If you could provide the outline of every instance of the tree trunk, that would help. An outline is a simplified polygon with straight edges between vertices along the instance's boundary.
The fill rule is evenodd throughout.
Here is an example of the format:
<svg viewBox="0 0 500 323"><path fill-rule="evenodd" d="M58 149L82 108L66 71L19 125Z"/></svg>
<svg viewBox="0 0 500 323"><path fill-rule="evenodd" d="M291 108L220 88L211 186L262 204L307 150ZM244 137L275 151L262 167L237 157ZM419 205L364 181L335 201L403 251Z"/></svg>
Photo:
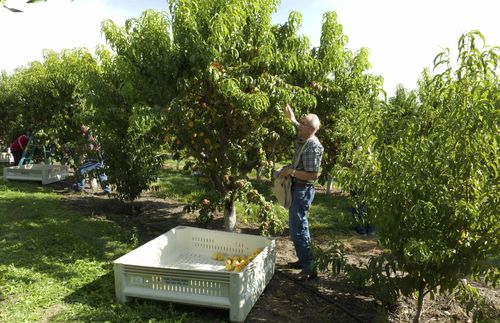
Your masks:
<svg viewBox="0 0 500 323"><path fill-rule="evenodd" d="M224 209L224 221L225 231L232 232L234 232L236 227L236 212L234 206L234 200L232 197L229 201L225 202Z"/></svg>
<svg viewBox="0 0 500 323"><path fill-rule="evenodd" d="M180 160L176 160L176 170L179 171Z"/></svg>
<svg viewBox="0 0 500 323"><path fill-rule="evenodd" d="M425 282L421 281L418 293L417 307L417 311L414 318L413 323L417 323L419 322L422 310L424 299L425 293L424 295L425 286L426 286Z"/></svg>
<svg viewBox="0 0 500 323"><path fill-rule="evenodd" d="M260 182L261 170L260 166L259 168L256 168L256 181L259 182Z"/></svg>
<svg viewBox="0 0 500 323"><path fill-rule="evenodd" d="M274 161L272 161L272 173L270 174L274 174L274 173L276 169L276 162Z"/></svg>
<svg viewBox="0 0 500 323"><path fill-rule="evenodd" d="M327 179L327 183L326 192L327 194L331 194L332 192L332 185L333 177L330 175L328 175Z"/></svg>
<svg viewBox="0 0 500 323"><path fill-rule="evenodd" d="M131 215L134 216L135 216L135 215L134 200L131 200Z"/></svg>

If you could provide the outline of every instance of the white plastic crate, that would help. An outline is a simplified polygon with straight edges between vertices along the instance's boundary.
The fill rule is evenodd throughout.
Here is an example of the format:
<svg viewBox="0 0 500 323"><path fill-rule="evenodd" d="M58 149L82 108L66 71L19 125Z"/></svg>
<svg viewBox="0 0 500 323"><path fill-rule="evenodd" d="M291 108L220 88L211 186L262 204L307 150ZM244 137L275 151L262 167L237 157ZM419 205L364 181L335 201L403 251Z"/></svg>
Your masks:
<svg viewBox="0 0 500 323"><path fill-rule="evenodd" d="M4 180L12 180L35 181L41 181L43 185L44 185L59 181L68 177L68 165L56 165L34 164L30 164L28 165L5 167L3 170L3 176Z"/></svg>
<svg viewBox="0 0 500 323"><path fill-rule="evenodd" d="M12 154L8 152L1 152L0 155L0 163L9 163L9 164L14 162L14 158Z"/></svg>
<svg viewBox="0 0 500 323"><path fill-rule="evenodd" d="M129 297L136 297L229 309L230 321L243 322L257 300L274 274L276 257L274 240L267 237L218 231L182 226L177 227L121 257L114 262L114 268L116 295L120 302L125 303ZM213 254L217 252L229 255L251 255L259 247L263 251L240 272L230 272L225 270L224 262L211 259Z"/></svg>

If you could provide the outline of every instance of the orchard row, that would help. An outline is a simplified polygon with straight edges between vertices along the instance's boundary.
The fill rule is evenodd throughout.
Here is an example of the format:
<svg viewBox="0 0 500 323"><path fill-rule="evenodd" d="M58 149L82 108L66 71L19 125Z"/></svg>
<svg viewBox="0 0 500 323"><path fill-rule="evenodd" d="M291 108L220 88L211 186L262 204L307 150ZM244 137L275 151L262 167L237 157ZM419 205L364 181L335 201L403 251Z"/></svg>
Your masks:
<svg viewBox="0 0 500 323"><path fill-rule="evenodd" d="M499 48L487 46L481 34L475 31L462 35L458 43L458 58L451 58L447 50L436 56L433 73L425 69L415 91L398 88L394 97L387 99L382 88L383 78L369 73L368 49L363 48L354 53L347 48L347 40L334 12L324 13L320 46L311 49L309 39L299 34L301 14L293 11L284 25L271 25L271 16L279 2L274 0L231 1L171 0L170 13L146 11L139 18L127 20L124 27L105 21L102 30L112 51L101 46L94 56L84 49L45 53L44 60L16 70L12 75L2 74L0 81L0 140L7 143L23 128L33 127L62 154L65 143L77 141L79 124L90 124L101 141L110 179L116 186L119 197L132 201L154 180L168 152L173 152L176 158L189 159L188 167L202 175L212 195L189 205L207 220L215 210L224 210L226 230L233 230L236 222L233 202L240 200L260 205L261 228L266 233L276 233L283 227L267 200L246 179L253 169L268 177L274 162L291 158L294 131L282 114L284 104L290 104L297 114L317 113L323 125L317 134L326 150L321 170L323 182L330 175L345 190L355 190L367 204L369 220L376 225L379 239L389 252L371 260L361 280L378 287L391 297L418 291L419 310L426 293L457 290L463 277L479 275L495 283L499 282L500 272L488 259L500 253L498 210L499 203L498 174L500 169L498 115L500 103ZM322 264L332 263L336 258L325 255Z"/></svg>

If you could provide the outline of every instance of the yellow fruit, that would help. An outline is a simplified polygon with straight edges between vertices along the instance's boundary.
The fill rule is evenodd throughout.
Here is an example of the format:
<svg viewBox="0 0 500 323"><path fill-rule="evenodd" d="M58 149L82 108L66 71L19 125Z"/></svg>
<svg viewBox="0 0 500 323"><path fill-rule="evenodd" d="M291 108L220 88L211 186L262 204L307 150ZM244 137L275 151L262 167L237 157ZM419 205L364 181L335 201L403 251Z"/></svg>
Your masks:
<svg viewBox="0 0 500 323"><path fill-rule="evenodd" d="M212 255L212 259L219 261L224 261L225 255L223 253L217 252Z"/></svg>
<svg viewBox="0 0 500 323"><path fill-rule="evenodd" d="M257 248L252 254L252 255L254 258L258 256L262 250L261 248Z"/></svg>

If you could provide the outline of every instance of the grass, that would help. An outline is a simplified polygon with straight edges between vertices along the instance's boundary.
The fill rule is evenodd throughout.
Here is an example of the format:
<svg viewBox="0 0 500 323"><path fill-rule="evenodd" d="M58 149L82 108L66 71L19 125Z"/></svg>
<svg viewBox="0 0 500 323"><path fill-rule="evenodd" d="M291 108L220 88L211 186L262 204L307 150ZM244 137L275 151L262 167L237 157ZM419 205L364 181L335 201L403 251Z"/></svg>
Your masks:
<svg viewBox="0 0 500 323"><path fill-rule="evenodd" d="M133 231L121 227L114 220L118 215L108 214L101 217L84 216L64 206L59 195L52 192L50 188L34 183L13 181L0 186L0 309L0 322L104 322L162 322L205 321L206 310L197 314L195 308L154 301L134 299L128 304L118 304L115 298L112 261L138 246L138 240ZM348 205L344 197L317 194L310 212L311 230L340 233L346 231L345 219L348 213ZM207 192L196 178L188 173L176 170L176 162L170 162L160 176L160 195L184 202L203 197ZM237 203L238 221L251 222L256 221L256 207ZM271 199L270 185L268 181L254 182L255 178L251 178L255 187L264 195ZM287 212L275 203L281 218L286 222ZM249 214L244 213L247 206L250 210Z"/></svg>
<svg viewBox="0 0 500 323"><path fill-rule="evenodd" d="M112 272L112 261L136 247L136 239L110 220L85 217L61 206L59 196L37 185L16 182L0 186L0 308L0 322L30 322L49 321L53 322L86 321L136 322L159 321L183 321L187 314L175 312L172 306L166 303L142 301L135 301L130 305L121 305L116 302L114 292L114 280Z"/></svg>

